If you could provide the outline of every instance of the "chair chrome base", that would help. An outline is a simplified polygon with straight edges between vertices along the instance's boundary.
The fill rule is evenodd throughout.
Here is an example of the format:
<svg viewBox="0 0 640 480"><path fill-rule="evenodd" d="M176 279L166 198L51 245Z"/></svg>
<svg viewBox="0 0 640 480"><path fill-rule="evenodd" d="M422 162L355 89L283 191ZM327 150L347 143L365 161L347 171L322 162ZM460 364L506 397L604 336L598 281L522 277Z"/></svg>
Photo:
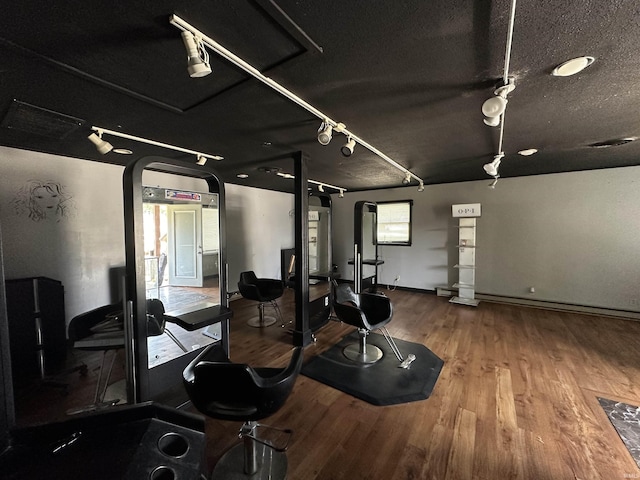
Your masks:
<svg viewBox="0 0 640 480"><path fill-rule="evenodd" d="M250 319L247 321L247 325L257 328L267 327L272 325L276 323L276 318L268 316L264 316L262 320L259 316Z"/></svg>
<svg viewBox="0 0 640 480"><path fill-rule="evenodd" d="M211 476L211 480L233 480L240 479L263 480L285 480L288 464L285 452L278 452L262 444L256 442L255 446L258 468L255 474L248 474L244 472L245 451L245 447L242 443L233 447L223 455L216 465Z"/></svg>
<svg viewBox="0 0 640 480"><path fill-rule="evenodd" d="M363 352L360 344L352 344L344 347L343 353L347 358L358 363L371 364L377 362L382 358L383 354L381 349L374 345L366 344Z"/></svg>

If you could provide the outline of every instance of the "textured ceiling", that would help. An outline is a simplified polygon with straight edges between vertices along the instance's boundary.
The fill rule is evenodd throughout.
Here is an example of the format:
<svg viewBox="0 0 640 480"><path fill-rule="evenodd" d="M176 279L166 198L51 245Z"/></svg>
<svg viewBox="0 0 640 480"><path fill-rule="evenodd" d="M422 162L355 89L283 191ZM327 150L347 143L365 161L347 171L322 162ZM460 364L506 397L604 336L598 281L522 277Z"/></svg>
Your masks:
<svg viewBox="0 0 640 480"><path fill-rule="evenodd" d="M23 0L4 5L0 25L0 144L86 159L126 165L133 157L110 153L102 157L86 139L92 125L225 157L214 165L224 181L291 192L293 182L264 171L266 166L292 172L288 153L302 149L309 155L308 178L353 190L401 186L403 174L360 146L348 159L339 153L345 137L337 133L327 147L315 140L320 120L211 52L213 75L192 79L186 72L186 56L179 29L169 24L169 17L175 13L278 82L423 179L427 184L489 179L481 167L497 153L500 129L485 126L480 108L502 77L511 1L422 0L357 2L296 0L212 1L129 0L125 2L98 0L50 2ZM509 177L640 164L640 141L603 149L588 146L611 139L640 136L640 8L637 1L543 0L517 3L510 68L517 87L509 96L504 132L501 177ZM111 137L113 145L132 149L135 157L159 154L193 163L194 156ZM549 74L558 63L583 54L597 58L594 64L574 77L558 78ZM524 148L537 148L540 152L527 158L516 154ZM250 175L246 180L237 179L238 172Z"/></svg>

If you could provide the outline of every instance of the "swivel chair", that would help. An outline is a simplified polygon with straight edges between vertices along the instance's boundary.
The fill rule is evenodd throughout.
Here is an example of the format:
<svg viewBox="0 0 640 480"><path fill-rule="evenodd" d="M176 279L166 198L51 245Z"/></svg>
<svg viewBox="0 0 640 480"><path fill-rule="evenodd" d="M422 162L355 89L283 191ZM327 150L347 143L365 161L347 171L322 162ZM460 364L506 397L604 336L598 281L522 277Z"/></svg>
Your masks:
<svg viewBox="0 0 640 480"><path fill-rule="evenodd" d="M258 278L253 271L245 271L240 274L240 280L238 284L239 291L244 298L259 302L258 306L259 314L257 318L252 318L247 322L249 326L256 327L266 327L276 323L276 319L272 317L265 317L264 312L264 305L268 304L273 307L282 322L282 316L276 300L282 296L284 292L284 284L281 280L262 278Z"/></svg>
<svg viewBox="0 0 640 480"><path fill-rule="evenodd" d="M371 364L380 360L384 354L379 347L367 343L366 338L372 330L378 329L384 336L399 362L401 368L408 368L411 362L415 359L415 355L411 354L405 359L398 348L395 342L386 329L386 324L391 321L393 314L393 307L389 298L382 294L370 293L355 294L347 283L339 284L333 279L332 283L333 295L333 306L336 317L341 321L357 328L359 336L359 343L347 345L343 351L344 356L355 362L363 364Z"/></svg>
<svg viewBox="0 0 640 480"><path fill-rule="evenodd" d="M254 368L244 364L232 363L221 346L214 344L205 350L189 364L183 372L183 379L186 390L194 406L204 415L217 419L244 422L239 434L244 442L233 447L224 454L214 468L211 479L282 479L286 478L287 462L285 453L292 430L270 427L256 422L271 415L282 407L291 392L302 364L303 347L296 347L287 366L283 368ZM258 427L283 432L286 437L285 445L276 445L257 436Z"/></svg>

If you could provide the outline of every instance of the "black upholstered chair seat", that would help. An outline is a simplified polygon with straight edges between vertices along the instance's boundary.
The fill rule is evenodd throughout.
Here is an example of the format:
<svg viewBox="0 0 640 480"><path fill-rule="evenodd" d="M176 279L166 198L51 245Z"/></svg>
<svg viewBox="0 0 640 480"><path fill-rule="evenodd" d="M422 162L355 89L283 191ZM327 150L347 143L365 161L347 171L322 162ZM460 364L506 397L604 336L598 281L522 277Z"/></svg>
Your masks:
<svg viewBox="0 0 640 480"><path fill-rule="evenodd" d="M303 353L302 347L295 347L288 365L283 368L255 368L245 364L239 364L231 362L221 346L214 344L206 349L187 366L183 373L184 385L193 404L204 415L217 419L244 422L240 434L244 442L225 453L216 466L212 478L268 478L272 479L285 478L287 462L284 452L286 445L279 447L259 438L256 433L258 427L274 429L257 423L257 421L276 413L284 404L291 392L302 365ZM290 430L275 429L290 435Z"/></svg>

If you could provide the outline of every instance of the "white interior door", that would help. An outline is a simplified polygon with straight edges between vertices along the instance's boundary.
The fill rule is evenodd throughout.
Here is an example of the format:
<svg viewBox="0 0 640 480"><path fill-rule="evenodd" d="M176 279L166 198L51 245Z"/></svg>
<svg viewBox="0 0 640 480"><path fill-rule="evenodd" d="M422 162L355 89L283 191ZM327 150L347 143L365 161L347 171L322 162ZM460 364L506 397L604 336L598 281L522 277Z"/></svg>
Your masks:
<svg viewBox="0 0 640 480"><path fill-rule="evenodd" d="M170 205L167 210L168 218L168 244L169 256L168 260L169 274L169 284L173 286L194 286L203 287L202 250L202 210L200 205Z"/></svg>

